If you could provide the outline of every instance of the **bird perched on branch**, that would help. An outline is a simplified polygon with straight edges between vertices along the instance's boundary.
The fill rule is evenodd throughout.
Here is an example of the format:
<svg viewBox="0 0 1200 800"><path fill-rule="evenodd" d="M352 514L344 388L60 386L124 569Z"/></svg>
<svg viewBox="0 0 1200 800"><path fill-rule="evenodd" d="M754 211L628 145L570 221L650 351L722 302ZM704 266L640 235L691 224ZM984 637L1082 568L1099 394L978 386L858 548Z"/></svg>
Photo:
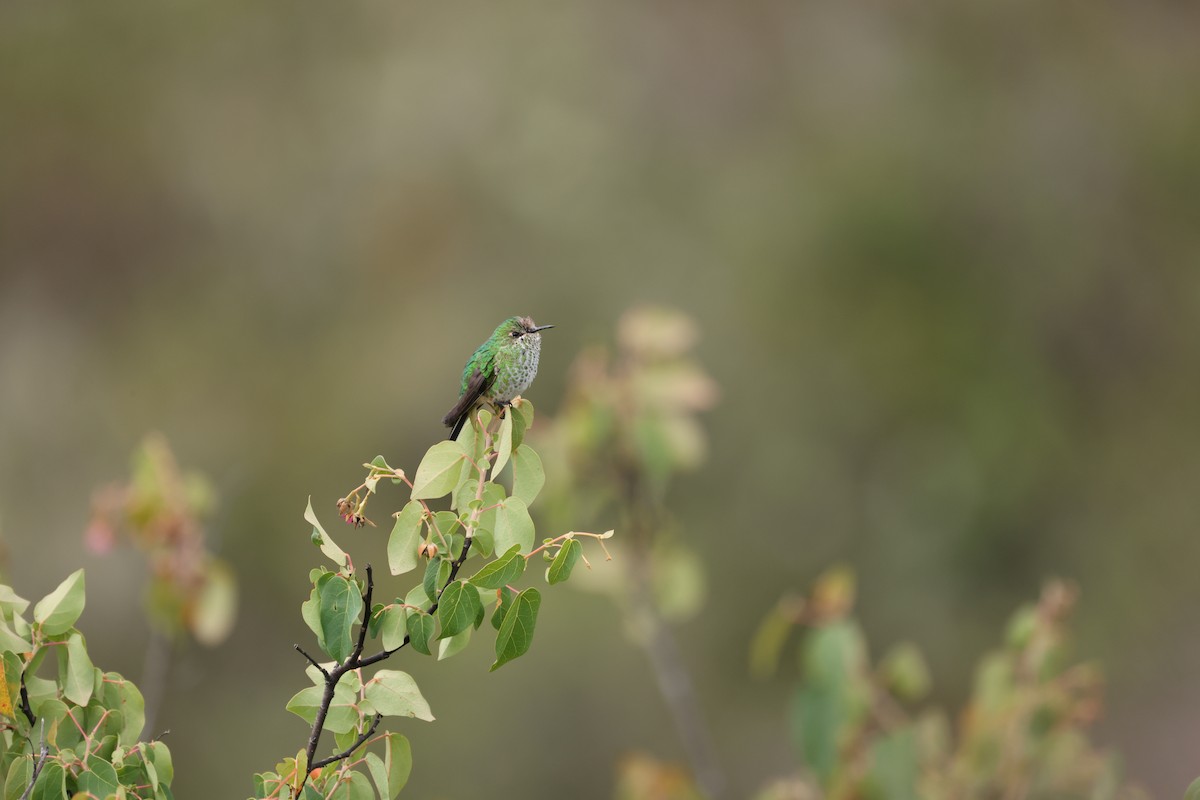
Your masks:
<svg viewBox="0 0 1200 800"><path fill-rule="evenodd" d="M501 407L506 406L529 387L537 373L541 343L540 331L555 327L551 325L537 326L531 318L513 316L501 323L492 334L471 356L463 370L459 400L443 418L443 424L452 428L450 439L456 439L472 410L485 402Z"/></svg>

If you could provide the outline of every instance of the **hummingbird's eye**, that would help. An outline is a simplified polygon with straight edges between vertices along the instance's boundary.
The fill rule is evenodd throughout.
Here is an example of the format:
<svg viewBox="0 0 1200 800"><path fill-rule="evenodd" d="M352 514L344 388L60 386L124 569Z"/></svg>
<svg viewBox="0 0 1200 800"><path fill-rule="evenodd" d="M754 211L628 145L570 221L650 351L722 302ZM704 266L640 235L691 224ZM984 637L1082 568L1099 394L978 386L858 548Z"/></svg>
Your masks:
<svg viewBox="0 0 1200 800"><path fill-rule="evenodd" d="M521 332L519 331L512 331L510 335L514 338L518 338L521 334Z"/></svg>

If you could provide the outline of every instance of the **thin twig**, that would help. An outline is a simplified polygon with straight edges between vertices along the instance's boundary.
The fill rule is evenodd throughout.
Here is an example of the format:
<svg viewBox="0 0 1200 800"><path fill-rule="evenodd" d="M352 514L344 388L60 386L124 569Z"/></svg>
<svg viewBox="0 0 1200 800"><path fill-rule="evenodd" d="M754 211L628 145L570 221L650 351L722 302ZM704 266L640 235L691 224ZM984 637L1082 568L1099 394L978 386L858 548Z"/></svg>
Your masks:
<svg viewBox="0 0 1200 800"><path fill-rule="evenodd" d="M294 649L302 655L328 680L329 673L320 663L297 644L294 644Z"/></svg>
<svg viewBox="0 0 1200 800"><path fill-rule="evenodd" d="M714 748L702 714L691 677L671 630L654 606L654 599L647 584L637 588L637 609L633 612L642 629L641 644L648 657L660 691L666 702L699 787L708 800L716 800L724 794L724 779L722 771L716 760Z"/></svg>
<svg viewBox="0 0 1200 800"><path fill-rule="evenodd" d="M705 721L687 664L680 652L671 629L659 612L651 581L652 560L651 547L652 532L659 528L655 502L644 497L640 485L645 479L635 467L622 471L625 499L631 515L630 528L632 545L639 553L631 561L630 572L633 588L633 603L628 612L640 633L639 642L648 657L660 691L667 705L699 789L708 800L718 800L724 795L726 783L724 773L717 759L710 732Z"/></svg>
<svg viewBox="0 0 1200 800"><path fill-rule="evenodd" d="M340 760L346 759L375 733L383 717L382 713L376 713L373 721L368 730L361 734L351 746L339 753L316 762L311 765L310 770L320 768Z"/></svg>
<svg viewBox="0 0 1200 800"><path fill-rule="evenodd" d="M49 748L45 740L45 722L43 718L39 758L35 765L29 784L18 800L28 800L33 789L48 757Z"/></svg>

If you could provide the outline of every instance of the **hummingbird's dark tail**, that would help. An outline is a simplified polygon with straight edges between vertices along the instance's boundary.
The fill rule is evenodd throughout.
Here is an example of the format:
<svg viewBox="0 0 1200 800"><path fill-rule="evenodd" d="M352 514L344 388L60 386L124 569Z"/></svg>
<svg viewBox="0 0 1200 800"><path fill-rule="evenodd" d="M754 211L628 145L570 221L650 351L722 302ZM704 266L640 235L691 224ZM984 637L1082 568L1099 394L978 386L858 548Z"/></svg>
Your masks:
<svg viewBox="0 0 1200 800"><path fill-rule="evenodd" d="M461 414L453 424L453 429L449 436L449 440L455 440L461 431L469 416L469 411L468 411Z"/></svg>
<svg viewBox="0 0 1200 800"><path fill-rule="evenodd" d="M451 440L456 439L466 421L468 416L479 400L491 386L495 379L495 374L491 370L488 376L476 368L467 381L463 391L454 406L447 412L442 421L447 427L452 427Z"/></svg>

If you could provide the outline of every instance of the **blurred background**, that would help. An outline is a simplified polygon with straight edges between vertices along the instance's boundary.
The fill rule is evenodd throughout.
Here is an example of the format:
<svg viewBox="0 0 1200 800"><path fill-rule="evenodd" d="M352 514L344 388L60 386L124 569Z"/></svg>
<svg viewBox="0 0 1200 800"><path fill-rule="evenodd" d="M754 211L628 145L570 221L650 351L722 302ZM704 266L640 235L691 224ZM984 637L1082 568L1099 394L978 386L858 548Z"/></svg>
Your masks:
<svg viewBox="0 0 1200 800"><path fill-rule="evenodd" d="M9 3L0 8L0 514L5 574L22 596L38 598L79 565L88 567L89 604L81 622L97 664L138 679L148 636L140 602L145 566L130 552L98 559L81 547L93 487L128 476L128 456L147 431L163 431L183 465L210 475L221 501L209 529L242 589L237 628L218 649L189 648L174 664L159 721L175 756L178 797L248 796L251 776L302 747L307 727L282 706L307 681L291 643L311 638L298 614L317 555L301 517L307 495L330 525L336 498L363 479L360 464L378 453L409 469L438 437L465 358L502 318L519 312L560 327L547 334L534 399L540 415L556 412L569 364L582 347L609 339L620 313L641 302L665 303L692 315L703 337L696 354L720 387L706 466L672 486L669 502L710 573L705 612L678 630L736 797L795 767L777 686L747 680L745 651L755 624L780 595L840 560L859 572L859 612L874 647L910 638L928 653L940 701L960 703L979 654L998 640L1008 614L1055 574L1081 585L1077 652L1105 663L1110 701L1097 738L1124 753L1129 773L1160 796L1177 796L1200 771L1200 640L1196 637L1200 378L1200 9L1183 3L838 3L478 4L470 8L376 3ZM413 797L611 797L615 762L633 750L682 757L641 653L629 645L611 605L596 596L564 589L548 594L532 654L492 675L487 646L443 663L406 659L439 720L400 727L414 742ZM384 532L337 525L339 543L382 562ZM479 747L474 768L461 770L460 752Z"/></svg>

